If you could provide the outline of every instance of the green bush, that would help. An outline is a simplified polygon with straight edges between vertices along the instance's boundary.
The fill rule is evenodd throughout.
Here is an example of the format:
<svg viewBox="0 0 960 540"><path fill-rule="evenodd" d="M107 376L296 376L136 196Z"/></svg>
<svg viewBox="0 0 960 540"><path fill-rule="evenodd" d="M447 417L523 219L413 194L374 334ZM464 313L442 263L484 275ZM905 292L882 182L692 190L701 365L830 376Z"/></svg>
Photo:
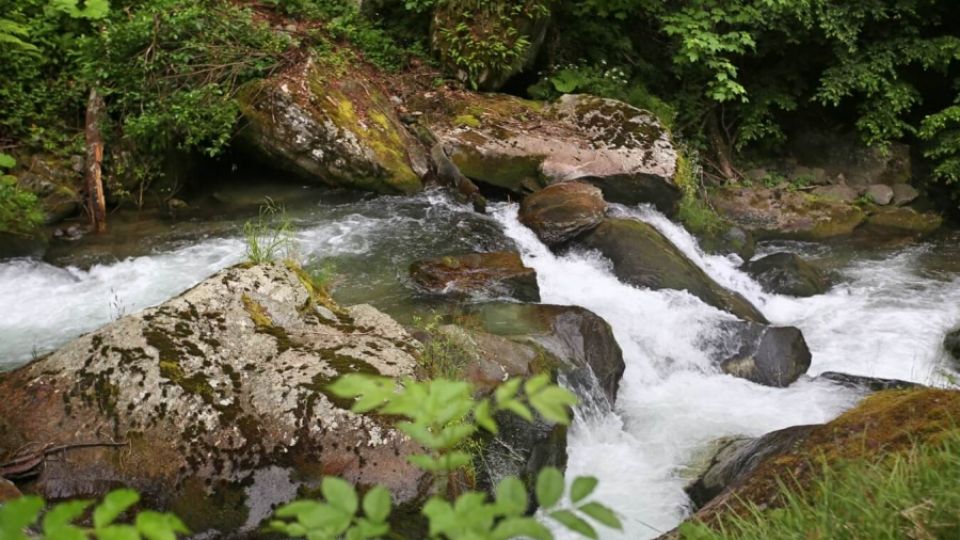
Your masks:
<svg viewBox="0 0 960 540"><path fill-rule="evenodd" d="M12 168L16 165L15 159L7 154L0 153L0 233L14 234L20 236L32 234L43 222L43 215L36 196L31 192L21 189L17 184L17 179L5 172Z"/></svg>

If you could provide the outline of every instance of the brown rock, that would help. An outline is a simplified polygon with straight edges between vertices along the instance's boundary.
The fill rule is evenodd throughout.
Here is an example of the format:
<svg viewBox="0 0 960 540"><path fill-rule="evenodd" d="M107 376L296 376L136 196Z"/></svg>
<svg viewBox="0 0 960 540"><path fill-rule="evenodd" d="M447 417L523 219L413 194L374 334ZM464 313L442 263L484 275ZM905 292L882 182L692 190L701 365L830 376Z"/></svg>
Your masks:
<svg viewBox="0 0 960 540"><path fill-rule="evenodd" d="M410 274L415 283L431 293L461 295L511 296L519 300L535 302L539 301L539 290L535 271L525 266L518 252L493 252L491 253L476 253L459 256L450 256L415 262L410 266Z"/></svg>
<svg viewBox="0 0 960 540"><path fill-rule="evenodd" d="M859 195L858 190L845 185L831 185L819 187L813 190L813 195L829 200L848 204L855 202Z"/></svg>
<svg viewBox="0 0 960 540"><path fill-rule="evenodd" d="M18 488L10 481L0 477L0 504L11 501L15 499L19 498L23 495Z"/></svg>
<svg viewBox="0 0 960 540"><path fill-rule="evenodd" d="M865 219L865 213L857 206L804 193L761 188L730 188L717 190L711 194L710 200L721 215L751 233L758 239L780 238L804 240L817 240L850 235ZM855 191L845 187L842 191L849 194L848 190Z"/></svg>
<svg viewBox="0 0 960 540"><path fill-rule="evenodd" d="M873 203L882 206L890 204L894 197L894 192L891 187L883 184L875 184L870 186L866 189L865 194Z"/></svg>
<svg viewBox="0 0 960 540"><path fill-rule="evenodd" d="M909 184L901 183L892 185L893 195L893 204L900 206L906 205L912 202L918 198L920 194L919 191Z"/></svg>
<svg viewBox="0 0 960 540"><path fill-rule="evenodd" d="M519 220L534 231L545 244L553 246L566 242L580 234L594 228L603 221L607 205L599 188L588 184L577 182L566 182L552 185L526 197L520 205Z"/></svg>

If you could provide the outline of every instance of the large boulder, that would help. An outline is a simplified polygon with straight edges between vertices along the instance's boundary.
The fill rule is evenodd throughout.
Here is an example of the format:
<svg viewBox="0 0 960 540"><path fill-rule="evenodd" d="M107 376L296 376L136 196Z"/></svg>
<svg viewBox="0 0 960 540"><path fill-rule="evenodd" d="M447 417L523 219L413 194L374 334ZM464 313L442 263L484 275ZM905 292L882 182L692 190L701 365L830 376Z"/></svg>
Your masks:
<svg viewBox="0 0 960 540"><path fill-rule="evenodd" d="M383 193L412 193L422 189L421 177L428 172L428 161L424 151L399 120L389 99L375 82L354 74L337 77L334 67L317 65L311 60L294 69L268 79L248 84L241 89L238 100L245 124L240 133L241 141L270 165L295 173L306 180L327 185Z"/></svg>
<svg viewBox="0 0 960 540"><path fill-rule="evenodd" d="M943 217L933 212L921 212L909 207L885 207L878 208L869 215L863 228L858 232L868 236L921 236L929 234L940 228L943 223Z"/></svg>
<svg viewBox="0 0 960 540"><path fill-rule="evenodd" d="M866 218L864 211L857 206L831 197L811 195L800 191L760 188L721 188L710 193L710 200L714 208L723 216L754 235L758 240L774 238L805 240L821 240L850 235Z"/></svg>
<svg viewBox="0 0 960 540"><path fill-rule="evenodd" d="M360 486L387 485L397 504L419 502L430 480L405 457L421 449L383 419L349 412L350 403L327 394L325 387L340 374L361 372L396 377L414 375L420 346L398 323L369 306L337 307L296 268L274 265L228 268L166 303L120 319L20 369L0 376L0 450L10 456L20 449L30 451L68 445L60 459L40 459L23 489L52 499L96 496L123 484L139 490L150 507L175 510L194 531L253 531L271 512L271 506L295 498L299 489L313 489L323 475L337 475ZM68 448L77 443L94 446Z"/></svg>
<svg viewBox="0 0 960 540"><path fill-rule="evenodd" d="M546 105L509 96L457 94L446 98L452 101L438 112L428 113L429 124L451 160L465 176L475 181L521 196L554 183L577 180L591 183L600 188L608 201L625 204L652 203L664 212L673 214L682 195L674 179L677 173L677 154L668 132L652 114L618 101L583 95L565 95L554 103ZM438 109L421 95L422 110Z"/></svg>
<svg viewBox="0 0 960 540"><path fill-rule="evenodd" d="M817 426L811 425L791 427L769 433L756 439L734 439L726 441L719 448L704 472L693 482L686 486L685 490L696 508L702 507L730 486L734 485L754 471L761 462L770 456L781 454L808 435Z"/></svg>
<svg viewBox="0 0 960 540"><path fill-rule="evenodd" d="M598 227L582 237L581 246L598 251L612 262L614 274L621 280L631 285L653 289L668 289L685 290L710 305L733 314L745 320L757 322L766 322L764 316L750 302L740 295L721 286L690 260L660 232L650 225L641 221L626 219L607 219Z"/></svg>
<svg viewBox="0 0 960 540"><path fill-rule="evenodd" d="M799 297L807 297L825 293L829 285L823 275L814 267L794 253L778 252L744 264L742 269L759 282L765 291Z"/></svg>
<svg viewBox="0 0 960 540"><path fill-rule="evenodd" d="M918 444L940 444L947 433L956 430L956 419L960 413L960 392L940 389L916 388L905 390L890 390L871 395L854 408L827 424L795 427L772 433L731 452L714 466L709 491L701 491L697 498L701 504L720 489L719 493L688 519L717 528L727 519L745 515L752 508L779 508L786 502L782 496L782 485L786 483L804 491L822 474L825 468L851 460L879 461L907 455ZM679 538L675 530L661 538Z"/></svg>
<svg viewBox="0 0 960 540"><path fill-rule="evenodd" d="M77 213L82 205L81 187L83 182L84 158L76 154L68 159L49 155L24 156L21 167L14 171L19 186L37 195L46 223L56 223Z"/></svg>
<svg viewBox="0 0 960 540"><path fill-rule="evenodd" d="M414 262L410 268L410 274L415 283L431 293L461 296L474 296L481 295L489 297L508 296L523 301L539 302L540 298L536 272L531 268L525 266L518 252L493 252L491 253L476 253L458 256L450 256Z"/></svg>
<svg viewBox="0 0 960 540"><path fill-rule="evenodd" d="M785 387L794 382L809 369L812 357L810 351L800 330L794 327L778 327L742 321L731 321L722 325L718 336L711 336L706 344L711 356L726 373L764 385L776 387Z"/></svg>
<svg viewBox="0 0 960 540"><path fill-rule="evenodd" d="M473 0L448 0L436 4L431 29L431 43L444 68L462 81L484 91L498 90L513 76L532 67L545 40L551 19L550 6L553 0L495 0L485 3L481 9ZM498 42L502 47L494 51L490 48L490 41Z"/></svg>
<svg viewBox="0 0 960 540"><path fill-rule="evenodd" d="M550 246L562 244L581 234L598 226L604 219L607 205L600 190L594 186L579 182L561 182L547 187L524 198L520 206L519 218L522 223L533 230L540 240Z"/></svg>
<svg viewBox="0 0 960 540"><path fill-rule="evenodd" d="M536 362L550 366L563 376L582 399L600 398L612 405L615 401L625 366L621 350L608 323L593 312L577 306L560 306L540 304L489 303L471 307L464 316L470 327L480 331L504 337L512 341L533 345L541 351Z"/></svg>

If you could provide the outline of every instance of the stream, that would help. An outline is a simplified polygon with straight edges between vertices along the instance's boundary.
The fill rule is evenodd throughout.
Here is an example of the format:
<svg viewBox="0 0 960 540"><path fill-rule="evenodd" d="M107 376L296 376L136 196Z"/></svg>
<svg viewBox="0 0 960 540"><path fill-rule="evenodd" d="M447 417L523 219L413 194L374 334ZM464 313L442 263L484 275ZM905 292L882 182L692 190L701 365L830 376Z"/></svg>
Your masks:
<svg viewBox="0 0 960 540"><path fill-rule="evenodd" d="M517 204L496 202L485 217L435 191L409 197L343 197L315 191L290 196L299 204L287 206L296 229L297 254L310 269L329 269L334 296L343 304L369 302L403 322L446 304L416 291L407 280L407 267L416 259L474 251L518 249L527 265L536 269L543 302L587 307L610 322L627 366L614 411L580 409L569 439L569 474L599 477L598 497L623 515L626 531L605 538L651 538L676 526L690 510L683 486L691 478L690 466L707 458L712 442L723 436L756 436L788 426L829 421L863 397L860 392L814 377L826 370L948 386L953 380L941 343L944 333L960 321L960 254L956 237L899 247L868 248L789 242L761 245L763 254L784 249L797 252L834 274L835 284L828 294L802 299L764 293L756 282L738 270L739 259L702 254L691 234L653 209L613 206L612 213L652 223L719 283L746 296L774 323L801 328L814 357L808 374L786 389L765 387L721 373L709 359L705 344L720 331L719 323L733 318L682 291L645 291L624 284L614 277L604 260L591 252L553 253L517 220ZM0 260L0 370L14 368L118 317L167 300L222 268L245 259L241 224L257 212L249 209L203 223L183 234L149 242L144 224L131 224L131 250L113 254L106 248L91 248L93 255L61 258L56 265L34 259Z"/></svg>

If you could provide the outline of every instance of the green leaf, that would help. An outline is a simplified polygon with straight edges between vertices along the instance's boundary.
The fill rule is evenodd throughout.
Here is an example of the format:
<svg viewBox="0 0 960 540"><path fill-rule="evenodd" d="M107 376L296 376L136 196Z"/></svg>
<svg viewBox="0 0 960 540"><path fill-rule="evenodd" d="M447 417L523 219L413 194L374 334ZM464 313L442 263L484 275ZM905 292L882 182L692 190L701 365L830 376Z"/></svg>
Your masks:
<svg viewBox="0 0 960 540"><path fill-rule="evenodd" d="M559 501L563 494L564 486L564 481L562 473L556 467L544 467L538 475L535 490L539 504L543 509L548 509L556 505Z"/></svg>
<svg viewBox="0 0 960 540"><path fill-rule="evenodd" d="M588 538L595 540L598 538L596 530L588 523L574 514L573 512L566 510L558 510L548 514L551 518L558 522L571 531L576 532Z"/></svg>
<svg viewBox="0 0 960 540"><path fill-rule="evenodd" d="M0 535L5 539L18 540L27 538L23 533L24 528L35 523L44 504L41 498L33 496L29 496L16 499L0 506Z"/></svg>
<svg viewBox="0 0 960 540"><path fill-rule="evenodd" d="M8 154L0 152L0 168L5 169L10 169L16 166L16 161L13 157Z"/></svg>
<svg viewBox="0 0 960 540"><path fill-rule="evenodd" d="M97 528L95 532L96 537L100 540L142 540L136 528L130 525L110 525L103 528Z"/></svg>
<svg viewBox="0 0 960 540"><path fill-rule="evenodd" d="M572 392L558 386L549 386L533 395L529 396L530 404L545 418L550 421L565 425L569 424L570 420L567 407L576 405L578 400Z"/></svg>
<svg viewBox="0 0 960 540"><path fill-rule="evenodd" d="M365 494L363 501L363 507L364 515L371 521L378 524L386 521L391 511L392 500L390 492L384 487L378 485Z"/></svg>
<svg viewBox="0 0 960 540"><path fill-rule="evenodd" d="M480 427L493 434L498 434L498 427L496 422L491 413L491 405L490 401L485 399L474 409L474 418L476 422Z"/></svg>
<svg viewBox="0 0 960 540"><path fill-rule="evenodd" d="M501 405L505 402L512 400L517 394L523 381L521 378L517 377L518 378L513 378L498 386L494 393L495 398L498 405Z"/></svg>
<svg viewBox="0 0 960 540"><path fill-rule="evenodd" d="M395 382L391 379L360 374L348 374L340 377L328 386L328 390L335 395L342 398L358 398L351 409L355 412L367 412L378 408L386 404L395 392Z"/></svg>
<svg viewBox="0 0 960 540"><path fill-rule="evenodd" d="M538 375L528 380L524 385L524 389L528 396L540 391L550 384L551 380L550 374L544 374Z"/></svg>
<svg viewBox="0 0 960 540"><path fill-rule="evenodd" d="M593 492L598 484L597 478L588 476L582 476L575 479L572 484L570 494L570 498L573 503L578 503Z"/></svg>
<svg viewBox="0 0 960 540"><path fill-rule="evenodd" d="M522 481L515 477L511 476L503 479L497 486L496 491L496 503L498 504L500 512L507 516L518 516L522 515L526 512L529 502L526 487Z"/></svg>
<svg viewBox="0 0 960 540"><path fill-rule="evenodd" d="M492 532L492 535L495 540L507 540L519 537L530 538L534 540L553 540L554 538L550 530L534 518L524 517L513 517L501 521Z"/></svg>
<svg viewBox="0 0 960 540"><path fill-rule="evenodd" d="M43 530L48 535L53 531L69 526L74 521L81 516L92 503L92 501L84 500L76 500L58 504L45 514L43 520Z"/></svg>
<svg viewBox="0 0 960 540"><path fill-rule="evenodd" d="M128 489L120 489L107 494L103 501L95 508L93 516L93 521L95 529L100 529L109 525L121 514L140 500L139 496L135 491Z"/></svg>
<svg viewBox="0 0 960 540"><path fill-rule="evenodd" d="M327 476L323 478L321 485L321 492L328 503L333 507L352 517L356 514L359 503L357 494L353 486L340 478Z"/></svg>
<svg viewBox="0 0 960 540"><path fill-rule="evenodd" d="M189 534L189 530L179 518L171 514L162 513L150 511L145 511L138 514L135 520L135 525L137 529L143 536L149 540L175 540L177 533Z"/></svg>
<svg viewBox="0 0 960 540"><path fill-rule="evenodd" d="M622 530L622 524L620 520L612 510L601 504L596 502L590 502L578 508L578 510L604 525L613 529Z"/></svg>
<svg viewBox="0 0 960 540"><path fill-rule="evenodd" d="M500 406L518 416L528 422L533 422L533 416L529 408L517 400L510 400L500 404Z"/></svg>

